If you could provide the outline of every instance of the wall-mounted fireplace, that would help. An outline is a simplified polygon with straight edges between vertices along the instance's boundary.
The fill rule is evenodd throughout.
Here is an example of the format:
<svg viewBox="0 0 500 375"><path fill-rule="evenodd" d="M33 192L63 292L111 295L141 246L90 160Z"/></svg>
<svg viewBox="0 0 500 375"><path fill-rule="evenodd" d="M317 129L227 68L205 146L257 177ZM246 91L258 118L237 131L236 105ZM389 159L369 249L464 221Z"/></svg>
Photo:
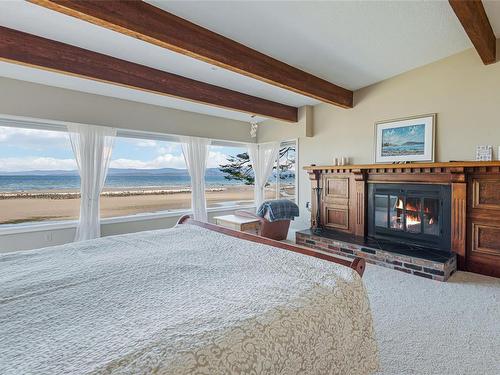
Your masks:
<svg viewBox="0 0 500 375"><path fill-rule="evenodd" d="M429 247L444 251L449 252L451 244L451 211L450 207L451 195L450 185L416 184L370 183L368 187L368 236L375 238L389 239L417 246Z"/></svg>

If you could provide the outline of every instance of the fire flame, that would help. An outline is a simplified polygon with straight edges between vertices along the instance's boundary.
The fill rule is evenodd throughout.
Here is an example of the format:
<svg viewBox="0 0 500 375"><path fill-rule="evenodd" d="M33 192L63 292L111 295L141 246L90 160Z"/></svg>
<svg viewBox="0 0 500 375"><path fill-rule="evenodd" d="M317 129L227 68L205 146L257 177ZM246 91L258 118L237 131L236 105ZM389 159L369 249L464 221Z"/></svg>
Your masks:
<svg viewBox="0 0 500 375"><path fill-rule="evenodd" d="M407 226L412 225L419 225L421 222L420 217L416 215L408 215L407 214L406 219Z"/></svg>
<svg viewBox="0 0 500 375"><path fill-rule="evenodd" d="M395 208L398 209L402 209L400 210L404 209L403 205L403 201L400 199L398 199L397 204Z"/></svg>
<svg viewBox="0 0 500 375"><path fill-rule="evenodd" d="M409 211L420 211L419 207L408 202L406 204L406 210ZM404 203L402 199L400 198L398 198L397 205L396 203L395 209L403 210L404 208ZM424 213L428 214L430 211L429 207L424 207Z"/></svg>
<svg viewBox="0 0 500 375"><path fill-rule="evenodd" d="M415 226L421 224L421 219L419 214L411 213L409 212L416 212L420 211L417 207L407 202L406 205L406 226ZM395 208L399 210L404 210L404 203L402 198L398 198ZM434 225L435 221L434 217L430 217L428 223L430 225ZM429 214L431 210L427 207L424 207L424 213ZM393 218L393 221L399 222L400 218L398 213L398 216Z"/></svg>

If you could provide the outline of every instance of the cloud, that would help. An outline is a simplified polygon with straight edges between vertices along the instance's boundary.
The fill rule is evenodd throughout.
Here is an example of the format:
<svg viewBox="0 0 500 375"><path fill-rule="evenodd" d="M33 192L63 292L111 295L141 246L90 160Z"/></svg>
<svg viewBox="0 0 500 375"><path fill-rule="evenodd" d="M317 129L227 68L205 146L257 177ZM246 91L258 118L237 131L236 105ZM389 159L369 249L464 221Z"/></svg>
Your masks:
<svg viewBox="0 0 500 375"><path fill-rule="evenodd" d="M0 158L0 171L5 172L41 170L76 170L77 167L75 159L60 159L49 157L25 157L21 158L11 157L9 158ZM176 156L169 154L159 156L154 159L145 161L141 160L129 159L122 158L110 161L110 168L136 169L147 169L170 168L185 169L186 167L183 155Z"/></svg>
<svg viewBox="0 0 500 375"><path fill-rule="evenodd" d="M60 159L49 157L26 157L20 158L12 157L10 158L0 158L0 171L8 172L17 171L44 170L75 170L77 167L74 159ZM142 160L121 158L110 161L110 168L136 169L146 169L169 168L185 169L186 166L183 155L163 154L151 160ZM227 155L223 153L219 152L210 151L207 161L207 168L216 168L227 162Z"/></svg>
<svg viewBox="0 0 500 375"><path fill-rule="evenodd" d="M226 164L228 155L218 151L209 151L209 153L207 161L207 168L217 168L222 164Z"/></svg>
<svg viewBox="0 0 500 375"><path fill-rule="evenodd" d="M160 141L150 139L134 138L124 137L120 137L116 138L116 142L118 142L135 147L144 148L155 148L159 146Z"/></svg>
<svg viewBox="0 0 500 375"><path fill-rule="evenodd" d="M3 147L16 151L15 154L11 151L0 158L0 170L5 172L39 170L77 170L75 159L71 158L72 152L68 134L64 132L20 128L0 126L0 152ZM119 147L121 156L126 158L117 158L111 161L110 167L117 168L149 169L164 168L175 168L182 169L186 167L180 143L144 139L120 138L120 142L127 143ZM220 146L211 146L208 154L207 167L216 168L227 162L228 154L236 153L239 149ZM149 160L144 160L145 156L138 148L149 149L154 153L149 152ZM138 159L128 159L127 155L132 155ZM43 156L35 156L40 153Z"/></svg>
<svg viewBox="0 0 500 375"><path fill-rule="evenodd" d="M67 133L58 131L39 130L0 126L0 146L4 147L7 146L35 151L52 150L55 148L62 148L66 149L70 148L69 138Z"/></svg>
<svg viewBox="0 0 500 375"><path fill-rule="evenodd" d="M154 159L146 161L122 158L113 160L111 161L110 166L112 168L116 168L147 169L168 168L172 168L185 169L186 167L184 157L180 155L165 154L157 157Z"/></svg>
<svg viewBox="0 0 500 375"><path fill-rule="evenodd" d="M119 158L112 160L110 166L114 168L152 169L157 168L177 168L184 169L186 167L180 144L175 143L163 142L158 142L156 152L157 150L158 156L151 160L140 160L124 158ZM227 162L227 154L223 152L213 150L212 146L208 154L207 165L208 168L217 168L219 165Z"/></svg>
<svg viewBox="0 0 500 375"><path fill-rule="evenodd" d="M158 145L156 151L159 155L166 154L174 154L178 155L182 154L182 149L180 145L175 143L169 143L165 142Z"/></svg>
<svg viewBox="0 0 500 375"><path fill-rule="evenodd" d="M77 168L75 159L60 159L48 157L25 157L21 158L13 157L8 158L0 158L0 171L5 172L40 170L74 170Z"/></svg>
<svg viewBox="0 0 500 375"><path fill-rule="evenodd" d="M110 167L113 168L149 169L168 168L186 169L185 161L183 155L163 154L151 160L146 161L122 158L111 160ZM207 163L207 168L218 168L220 164L223 164L227 162L227 155L221 152L210 151L208 156Z"/></svg>

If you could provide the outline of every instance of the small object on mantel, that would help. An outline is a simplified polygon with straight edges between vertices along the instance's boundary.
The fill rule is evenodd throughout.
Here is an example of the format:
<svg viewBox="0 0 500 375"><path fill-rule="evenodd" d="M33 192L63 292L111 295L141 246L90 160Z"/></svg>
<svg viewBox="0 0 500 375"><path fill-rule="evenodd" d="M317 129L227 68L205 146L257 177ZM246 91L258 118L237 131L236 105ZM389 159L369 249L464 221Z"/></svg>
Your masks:
<svg viewBox="0 0 500 375"><path fill-rule="evenodd" d="M477 146L476 147L476 160L479 161L490 161L492 160L493 152L493 147L490 145L479 145Z"/></svg>

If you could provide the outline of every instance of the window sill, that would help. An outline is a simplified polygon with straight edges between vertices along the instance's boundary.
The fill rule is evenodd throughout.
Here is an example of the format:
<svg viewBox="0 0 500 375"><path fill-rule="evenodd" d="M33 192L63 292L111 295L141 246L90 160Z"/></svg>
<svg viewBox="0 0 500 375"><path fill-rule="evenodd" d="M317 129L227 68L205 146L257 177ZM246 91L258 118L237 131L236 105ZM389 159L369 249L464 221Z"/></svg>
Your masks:
<svg viewBox="0 0 500 375"><path fill-rule="evenodd" d="M51 222L31 224L13 224L0 229L0 236L2 235L19 234L31 232L37 232L58 230L76 228L78 222L75 220L69 220L67 221ZM180 218L182 216L193 212L189 210L183 211L158 212L139 214L134 215L106 218L101 219L101 225L117 224L122 223L155 220L174 217ZM237 210L254 209L254 206L229 206L225 207L212 207L207 209L207 213L232 211Z"/></svg>

